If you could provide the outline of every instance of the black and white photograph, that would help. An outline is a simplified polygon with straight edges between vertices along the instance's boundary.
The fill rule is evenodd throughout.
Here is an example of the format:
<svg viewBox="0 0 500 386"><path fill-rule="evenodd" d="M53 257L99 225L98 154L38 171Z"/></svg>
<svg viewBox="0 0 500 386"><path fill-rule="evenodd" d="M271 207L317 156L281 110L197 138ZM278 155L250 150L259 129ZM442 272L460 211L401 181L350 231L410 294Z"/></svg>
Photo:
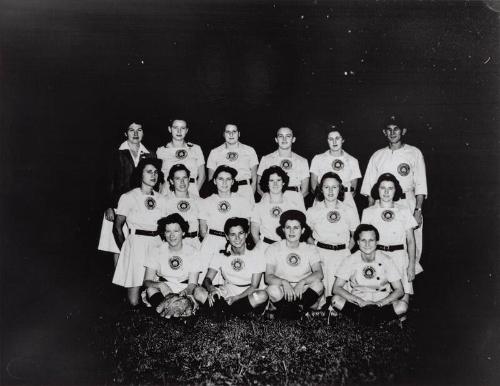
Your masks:
<svg viewBox="0 0 500 386"><path fill-rule="evenodd" d="M497 385L500 381L500 248L500 1L496 0L238 0L0 0L0 147L2 184L0 215L0 384L5 385L472 385Z"/></svg>

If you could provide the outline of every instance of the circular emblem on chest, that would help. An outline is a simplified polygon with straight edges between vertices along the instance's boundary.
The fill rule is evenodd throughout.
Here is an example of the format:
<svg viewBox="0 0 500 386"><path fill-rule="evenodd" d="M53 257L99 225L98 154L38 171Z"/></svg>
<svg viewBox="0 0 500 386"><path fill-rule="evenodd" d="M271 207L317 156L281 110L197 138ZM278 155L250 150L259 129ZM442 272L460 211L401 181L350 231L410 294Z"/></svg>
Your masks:
<svg viewBox="0 0 500 386"><path fill-rule="evenodd" d="M327 213L327 220L331 223L335 223L339 221L341 217L341 213L335 210Z"/></svg>
<svg viewBox="0 0 500 386"><path fill-rule="evenodd" d="M289 265L294 267L299 265L301 260L300 256L296 254L292 253L291 253L287 256L286 260Z"/></svg>
<svg viewBox="0 0 500 386"><path fill-rule="evenodd" d="M280 164L281 168L285 170L286 171L291 169L293 165L291 160L287 159L283 159Z"/></svg>
<svg viewBox="0 0 500 386"><path fill-rule="evenodd" d="M244 268L244 264L245 265L243 260L239 258L234 258L231 262L231 266L234 271L240 271Z"/></svg>
<svg viewBox="0 0 500 386"><path fill-rule="evenodd" d="M375 275L375 268L369 265L368 265L364 267L362 271L363 275L366 279L372 279Z"/></svg>
<svg viewBox="0 0 500 386"><path fill-rule="evenodd" d="M186 158L188 154L186 149L180 149L176 151L175 156L177 159L181 160Z"/></svg>
<svg viewBox="0 0 500 386"><path fill-rule="evenodd" d="M218 211L222 213L226 213L227 212L231 209L231 206L229 202L225 201L220 201L218 204Z"/></svg>
<svg viewBox="0 0 500 386"><path fill-rule="evenodd" d="M169 260L169 265L172 270L177 270L181 268L183 264L182 258L178 256L171 256Z"/></svg>
<svg viewBox="0 0 500 386"><path fill-rule="evenodd" d="M343 161L339 159L336 159L332 161L332 166L333 170L338 171L342 170L344 167L344 163Z"/></svg>
<svg viewBox="0 0 500 386"><path fill-rule="evenodd" d="M395 216L394 212L391 210L384 210L381 214L382 219L385 221L389 222L393 220Z"/></svg>
<svg viewBox="0 0 500 386"><path fill-rule="evenodd" d="M238 153L236 152L228 152L226 155L226 159L230 161L236 161L238 158Z"/></svg>
<svg viewBox="0 0 500 386"><path fill-rule="evenodd" d="M155 209L157 204L155 199L152 197L150 196L146 197L146 198L144 202L145 206L148 210L152 210Z"/></svg>
<svg viewBox="0 0 500 386"><path fill-rule="evenodd" d="M272 207L270 211L271 216L276 218L280 216L282 212L282 209L278 206L274 206L276 207Z"/></svg>
<svg viewBox="0 0 500 386"><path fill-rule="evenodd" d="M399 175L403 176L407 176L410 172L410 166L406 163L401 163L400 165L399 163L397 170L399 174Z"/></svg>
<svg viewBox="0 0 500 386"><path fill-rule="evenodd" d="M182 200L180 201L179 201L177 205L177 209L181 212L185 212L189 210L190 208L190 203L188 201Z"/></svg>

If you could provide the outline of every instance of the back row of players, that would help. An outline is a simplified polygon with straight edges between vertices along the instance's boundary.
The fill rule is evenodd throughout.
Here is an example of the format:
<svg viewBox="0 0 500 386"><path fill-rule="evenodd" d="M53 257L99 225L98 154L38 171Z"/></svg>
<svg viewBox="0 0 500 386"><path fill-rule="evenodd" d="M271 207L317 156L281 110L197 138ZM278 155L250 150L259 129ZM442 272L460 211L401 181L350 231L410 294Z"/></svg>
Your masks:
<svg viewBox="0 0 500 386"><path fill-rule="evenodd" d="M206 179L204 158L200 146L185 141L188 130L185 120L174 120L168 129L172 136L171 141L157 150L155 159L142 144L143 131L141 125L132 122L125 133L127 140L121 146L112 163L111 186L99 249L114 252L116 267L113 282L128 288L130 304L138 304L140 287L151 282L151 272L146 271L146 262L161 249L169 250L168 234L158 236L157 221L172 213L179 213L189 226L183 230L185 243L200 255L199 272L207 272L211 261L220 259L220 251L231 254L232 243L228 233L227 220L231 218L246 219L251 226L242 233L250 233L257 250L270 256L260 272L271 270L278 281L266 280L268 284L277 284L271 299L278 300L277 287L287 299L301 297L309 289L296 274L291 281L274 273L279 272L285 276L305 262L314 273L314 255L319 256L322 286L315 295L331 295L339 265L347 257L355 243L353 236L359 223L359 215L353 198L361 175L358 161L343 149L344 139L337 128L332 127L327 138L329 149L313 158L310 170L307 160L291 151L295 138L290 127L280 127L276 134L277 151L263 157L259 165L255 149L239 142L240 133L236 125L228 124L224 129L225 143L211 151L207 160L208 176L213 194L204 199L199 198L199 191ZM427 191L424 160L420 150L402 142L406 129L393 115L383 125L382 130L389 143L387 147L377 151L370 159L360 192L368 197L370 206L362 213L362 223L375 226L380 237L377 249L388 255L397 268L404 291L403 301L407 304L413 289L411 283L421 267L418 261L421 251L422 207ZM309 247L305 250L290 248L282 213L306 213L303 221L298 217L298 239L305 239ZM362 275L367 292L386 292L383 275L372 266ZM165 272L182 270L184 258L165 252L166 271L155 270L156 280L169 274ZM230 276L243 269L240 264L231 264L225 269L218 269L222 276L212 274L215 284L233 284ZM309 182L315 194L314 205L306 211L303 198L309 193ZM256 189L262 198L256 205L254 197ZM278 260L289 267L279 268Z"/></svg>

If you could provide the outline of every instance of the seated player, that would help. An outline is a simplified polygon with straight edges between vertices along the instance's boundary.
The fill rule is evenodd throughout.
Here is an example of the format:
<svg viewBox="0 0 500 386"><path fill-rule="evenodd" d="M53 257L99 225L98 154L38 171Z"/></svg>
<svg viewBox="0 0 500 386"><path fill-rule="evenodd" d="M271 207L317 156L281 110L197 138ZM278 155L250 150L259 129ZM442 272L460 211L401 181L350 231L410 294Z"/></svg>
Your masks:
<svg viewBox="0 0 500 386"><path fill-rule="evenodd" d="M377 243L379 239L379 231L372 225L361 223L354 232L354 239L360 249L343 260L337 271L333 289L332 307L343 314L357 321L370 323L390 320L404 315L407 310L407 303L401 300L404 292L400 274L392 259L377 249ZM347 291L343 286L349 281L351 290Z"/></svg>
<svg viewBox="0 0 500 386"><path fill-rule="evenodd" d="M228 310L232 313L240 315L254 311L262 313L267 303L268 297L266 291L258 289L265 266L265 261L260 249L250 250L247 246L247 239L249 235L249 224L246 218L234 217L228 219L224 226L224 232L228 241L228 245L225 249L213 254L208 266L208 270L203 282L203 286L196 289L195 296L203 304L207 304L218 312ZM222 275L225 284L219 286L213 285L213 281L219 271Z"/></svg>
<svg viewBox="0 0 500 386"><path fill-rule="evenodd" d="M306 216L298 210L287 210L280 216L280 226L277 231L284 240L273 244L268 247L265 254L267 263L265 277L269 298L276 308L279 316L293 319L299 316L302 310L317 309L321 306L319 301L324 289L322 282L323 276L319 253L316 247L305 242L310 235L310 230L306 222Z"/></svg>

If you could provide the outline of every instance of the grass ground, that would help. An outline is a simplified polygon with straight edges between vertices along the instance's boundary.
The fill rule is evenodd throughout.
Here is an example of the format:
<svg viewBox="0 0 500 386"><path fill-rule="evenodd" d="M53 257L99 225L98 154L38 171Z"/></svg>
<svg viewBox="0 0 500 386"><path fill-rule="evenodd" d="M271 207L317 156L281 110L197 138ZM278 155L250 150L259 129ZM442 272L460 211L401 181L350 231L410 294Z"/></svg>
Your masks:
<svg viewBox="0 0 500 386"><path fill-rule="evenodd" d="M328 326L325 318L299 321L269 320L253 317L245 319L233 317L221 322L202 315L185 321L161 319L156 315L142 311L129 311L102 323L97 334L108 337L98 342L107 368L112 372L108 376L109 382L123 384L308 384L407 383L411 368L414 345L412 327L402 330L397 325L374 328L356 325L341 317L334 318Z"/></svg>

